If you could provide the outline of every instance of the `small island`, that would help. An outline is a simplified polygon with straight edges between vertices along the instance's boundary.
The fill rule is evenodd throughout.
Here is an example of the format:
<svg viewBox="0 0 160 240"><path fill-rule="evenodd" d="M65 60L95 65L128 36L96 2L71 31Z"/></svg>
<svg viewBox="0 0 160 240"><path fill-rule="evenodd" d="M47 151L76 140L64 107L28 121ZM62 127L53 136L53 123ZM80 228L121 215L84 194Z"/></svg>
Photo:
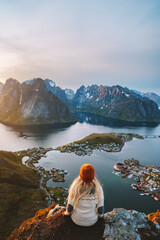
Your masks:
<svg viewBox="0 0 160 240"><path fill-rule="evenodd" d="M128 176L128 178L133 178L131 177L136 176L135 180L137 180L137 182L135 185L134 183L131 185L132 189L141 191L140 195L144 196L148 196L148 195L154 198L154 200L159 201L160 201L160 167L159 167L152 165L143 165L139 163L139 161L133 158L131 159L124 160L124 163L118 163L114 166L114 170L118 171L122 173L122 177L124 177Z"/></svg>
<svg viewBox="0 0 160 240"><path fill-rule="evenodd" d="M87 155L89 156L94 152L92 151L97 150L109 152L120 152L125 143L126 142L130 141L134 138L136 138L143 139L144 137L142 135L129 133L116 133L110 132L112 133L95 133L91 134L80 140L67 144L66 145L57 147L56 150L58 150L63 153L67 152L68 153L74 152L76 155L83 156Z"/></svg>

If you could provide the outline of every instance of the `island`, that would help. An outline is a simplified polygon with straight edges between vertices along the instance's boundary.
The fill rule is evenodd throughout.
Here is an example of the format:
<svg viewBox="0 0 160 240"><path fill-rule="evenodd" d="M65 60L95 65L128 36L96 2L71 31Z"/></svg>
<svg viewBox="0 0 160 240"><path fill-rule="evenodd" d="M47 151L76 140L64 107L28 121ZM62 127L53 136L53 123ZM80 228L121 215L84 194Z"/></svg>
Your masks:
<svg viewBox="0 0 160 240"><path fill-rule="evenodd" d="M80 140L72 142L68 144L61 146L57 147L56 150L58 150L63 153L69 153L73 152L77 155L82 156L88 155L89 156L94 152L92 151L97 150L109 152L120 152L125 143L126 142L130 141L134 138L136 138L143 139L144 137L142 135L130 133L116 133L110 132L112 133L95 133L91 134Z"/></svg>
<svg viewBox="0 0 160 240"><path fill-rule="evenodd" d="M126 177L131 178L134 176L137 177L134 179L138 182L135 184L134 183L130 186L135 190L139 190L141 192L140 195L145 196L150 196L154 198L154 200L159 201L160 201L160 167L159 167L152 165L143 165L137 160L133 158L131 159L124 160L124 163L118 163L112 168L115 168L113 169L122 173L122 177Z"/></svg>

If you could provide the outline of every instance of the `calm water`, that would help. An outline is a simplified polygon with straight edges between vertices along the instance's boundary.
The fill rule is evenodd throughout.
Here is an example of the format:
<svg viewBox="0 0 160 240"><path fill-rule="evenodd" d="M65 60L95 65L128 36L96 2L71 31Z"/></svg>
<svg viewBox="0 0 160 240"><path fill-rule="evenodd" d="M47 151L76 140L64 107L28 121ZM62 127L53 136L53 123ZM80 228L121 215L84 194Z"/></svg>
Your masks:
<svg viewBox="0 0 160 240"><path fill-rule="evenodd" d="M54 167L68 170L69 174L66 178L66 182L57 184L52 182L51 179L48 183L49 186L60 186L69 187L74 178L78 175L79 169L82 164L87 162L92 164L95 167L97 176L103 186L105 197L105 210L109 211L116 207L123 207L127 209L134 209L148 213L158 209L160 209L160 203L147 196L140 196L138 192L131 189L130 184L134 182L134 178L130 179L127 178L123 179L120 177L112 174L113 167L116 162L121 162L125 159L134 157L144 164L154 164L160 167L160 138L147 138L143 140L135 139L130 142L126 143L124 147L120 153L110 153L95 151L93 155L84 157L75 155L74 153L61 153L56 151L48 152L47 158L42 158L39 163L47 169ZM43 147L56 147L82 138L91 133L118 132L126 132L137 133L145 135L160 135L160 125L155 127L111 127L100 125L95 125L84 122L80 122L68 127L55 128L48 126L44 127L28 128L30 127L16 128L8 127L0 124L0 149L3 150L15 151L29 148L42 146Z"/></svg>

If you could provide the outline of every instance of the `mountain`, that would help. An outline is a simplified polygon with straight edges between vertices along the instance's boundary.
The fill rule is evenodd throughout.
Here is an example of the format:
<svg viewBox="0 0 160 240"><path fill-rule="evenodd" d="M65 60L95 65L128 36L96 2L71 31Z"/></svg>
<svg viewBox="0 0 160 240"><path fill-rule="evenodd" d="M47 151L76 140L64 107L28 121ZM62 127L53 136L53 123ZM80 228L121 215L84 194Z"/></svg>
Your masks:
<svg viewBox="0 0 160 240"><path fill-rule="evenodd" d="M0 82L0 94L2 90L4 84Z"/></svg>
<svg viewBox="0 0 160 240"><path fill-rule="evenodd" d="M155 101L160 108L160 96L154 93L150 92L146 92L146 93L134 90L133 91L133 92L142 96L142 97L146 97L150 99L151 100Z"/></svg>
<svg viewBox="0 0 160 240"><path fill-rule="evenodd" d="M70 107L71 107L72 103L71 99L72 100L74 96L74 93L72 89L64 89L66 90L61 89L58 85L57 87L56 84L53 80L49 79L45 79L44 82L48 90L49 91L51 92L64 102L66 104ZM31 79L33 80L28 80L24 82L24 83L32 85L36 79L36 78Z"/></svg>
<svg viewBox="0 0 160 240"><path fill-rule="evenodd" d="M135 93L127 88L124 88L118 85L110 87L106 86L91 85L87 87L81 86L77 91L73 99L73 106L75 107L76 111L83 112L93 113L107 117L111 117L116 119L120 119L130 121L151 121L160 122L160 112L157 104L153 101L147 98Z"/></svg>
<svg viewBox="0 0 160 240"><path fill-rule="evenodd" d="M60 99L65 103L67 103L67 101L68 101L64 90L63 90L58 86L56 86L55 82L49 79L45 79L44 82L48 90L58 97Z"/></svg>
<svg viewBox="0 0 160 240"><path fill-rule="evenodd" d="M57 84L53 81L49 79L45 79L44 81L48 90L50 91L59 98L65 103L69 106L71 106L71 101L73 98L74 94L73 90L69 89L65 89L65 90L62 89L58 86L55 85Z"/></svg>
<svg viewBox="0 0 160 240"><path fill-rule="evenodd" d="M124 88L118 85L114 86L93 85L86 87L83 85L76 91L75 95L72 89L62 89L53 81L49 79L43 80L39 78L36 78L26 81L21 84L16 80L12 79L8 79L5 84L1 86L0 103L0 121L9 124L22 124L26 125L31 124L44 124L60 122L71 122L75 121L75 117L72 112L81 112L90 113L117 120L124 120L130 122L153 122L157 123L160 122L160 111L155 101L148 98L150 97L158 102L159 95L146 93L145 95L142 93Z"/></svg>
<svg viewBox="0 0 160 240"><path fill-rule="evenodd" d="M0 120L5 123L16 125L21 125L50 124L62 122L73 122L76 120L74 115L69 109L64 102L61 101L58 97L48 90L43 79L38 78L33 80L25 82L21 84L16 80L12 79L8 79L4 85L0 97Z"/></svg>

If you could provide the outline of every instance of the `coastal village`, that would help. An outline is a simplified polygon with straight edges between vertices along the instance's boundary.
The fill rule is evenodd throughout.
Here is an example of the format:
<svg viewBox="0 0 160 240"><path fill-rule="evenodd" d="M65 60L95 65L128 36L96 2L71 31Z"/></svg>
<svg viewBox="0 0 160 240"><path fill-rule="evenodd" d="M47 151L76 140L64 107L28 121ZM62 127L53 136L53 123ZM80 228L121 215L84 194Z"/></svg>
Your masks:
<svg viewBox="0 0 160 240"><path fill-rule="evenodd" d="M63 153L71 153L73 152L77 155L82 156L88 155L89 156L94 153L92 152L95 150L110 152L120 152L125 143L126 142L130 141L134 138L144 139L143 138L143 136L137 134L127 133L114 133L98 134L94 133L78 141L75 141L66 145L57 147L56 150L58 150Z"/></svg>
<svg viewBox="0 0 160 240"><path fill-rule="evenodd" d="M114 166L114 170L118 171L122 173L121 177L126 177L130 178L135 177L134 180L138 181L137 182L132 184L131 186L133 190L138 190L140 191L140 195L145 196L150 196L155 199L153 200L160 201L160 167L159 167L152 165L149 166L140 164L139 161L133 158L131 159L124 160L124 163L118 163ZM114 173L117 175L114 171L113 173Z"/></svg>
<svg viewBox="0 0 160 240"><path fill-rule="evenodd" d="M42 157L46 157L46 152L54 150L51 148L44 148L40 147L38 148L34 148L16 152L17 156L20 156L22 159L22 163L38 172L41 177L40 180L40 189L44 191L46 196L45 195L45 200L48 201L48 206L52 204L53 203L58 203L64 205L66 204L66 200L68 192L68 188L58 187L52 187L54 188L47 187L47 182L50 178L54 182L63 182L65 181L65 177L68 173L68 171L63 169L53 168L49 170L45 170L42 166L36 166L36 165L41 158Z"/></svg>
<svg viewBox="0 0 160 240"><path fill-rule="evenodd" d="M58 150L63 153L65 152L70 153L74 152L76 154L80 156L91 155L94 150L109 152L120 152L125 143L135 138L143 139L144 137L140 135L136 134L128 133L108 133L102 134L94 133L78 141L64 145L55 149L51 148L41 148L43 147L29 149L21 151L15 153L22 158L22 163L38 172L40 176L40 189L45 192L45 199L49 205L56 202L62 205L66 205L66 201L68 193L68 189L61 187L48 187L47 184L48 180L52 179L53 182L65 182L65 177L68 173L68 171L62 169L54 168L47 170L38 164L40 159L43 157L45 158L47 152L54 150ZM131 185L133 189L141 191L140 195L148 195L152 196L155 200L160 201L160 168L155 166L145 166L140 164L138 160L133 159L129 159L124 161L124 163L117 163L114 167L115 170L123 173L121 177L126 177L131 178L134 176L137 183ZM117 175L119 173L113 172Z"/></svg>

